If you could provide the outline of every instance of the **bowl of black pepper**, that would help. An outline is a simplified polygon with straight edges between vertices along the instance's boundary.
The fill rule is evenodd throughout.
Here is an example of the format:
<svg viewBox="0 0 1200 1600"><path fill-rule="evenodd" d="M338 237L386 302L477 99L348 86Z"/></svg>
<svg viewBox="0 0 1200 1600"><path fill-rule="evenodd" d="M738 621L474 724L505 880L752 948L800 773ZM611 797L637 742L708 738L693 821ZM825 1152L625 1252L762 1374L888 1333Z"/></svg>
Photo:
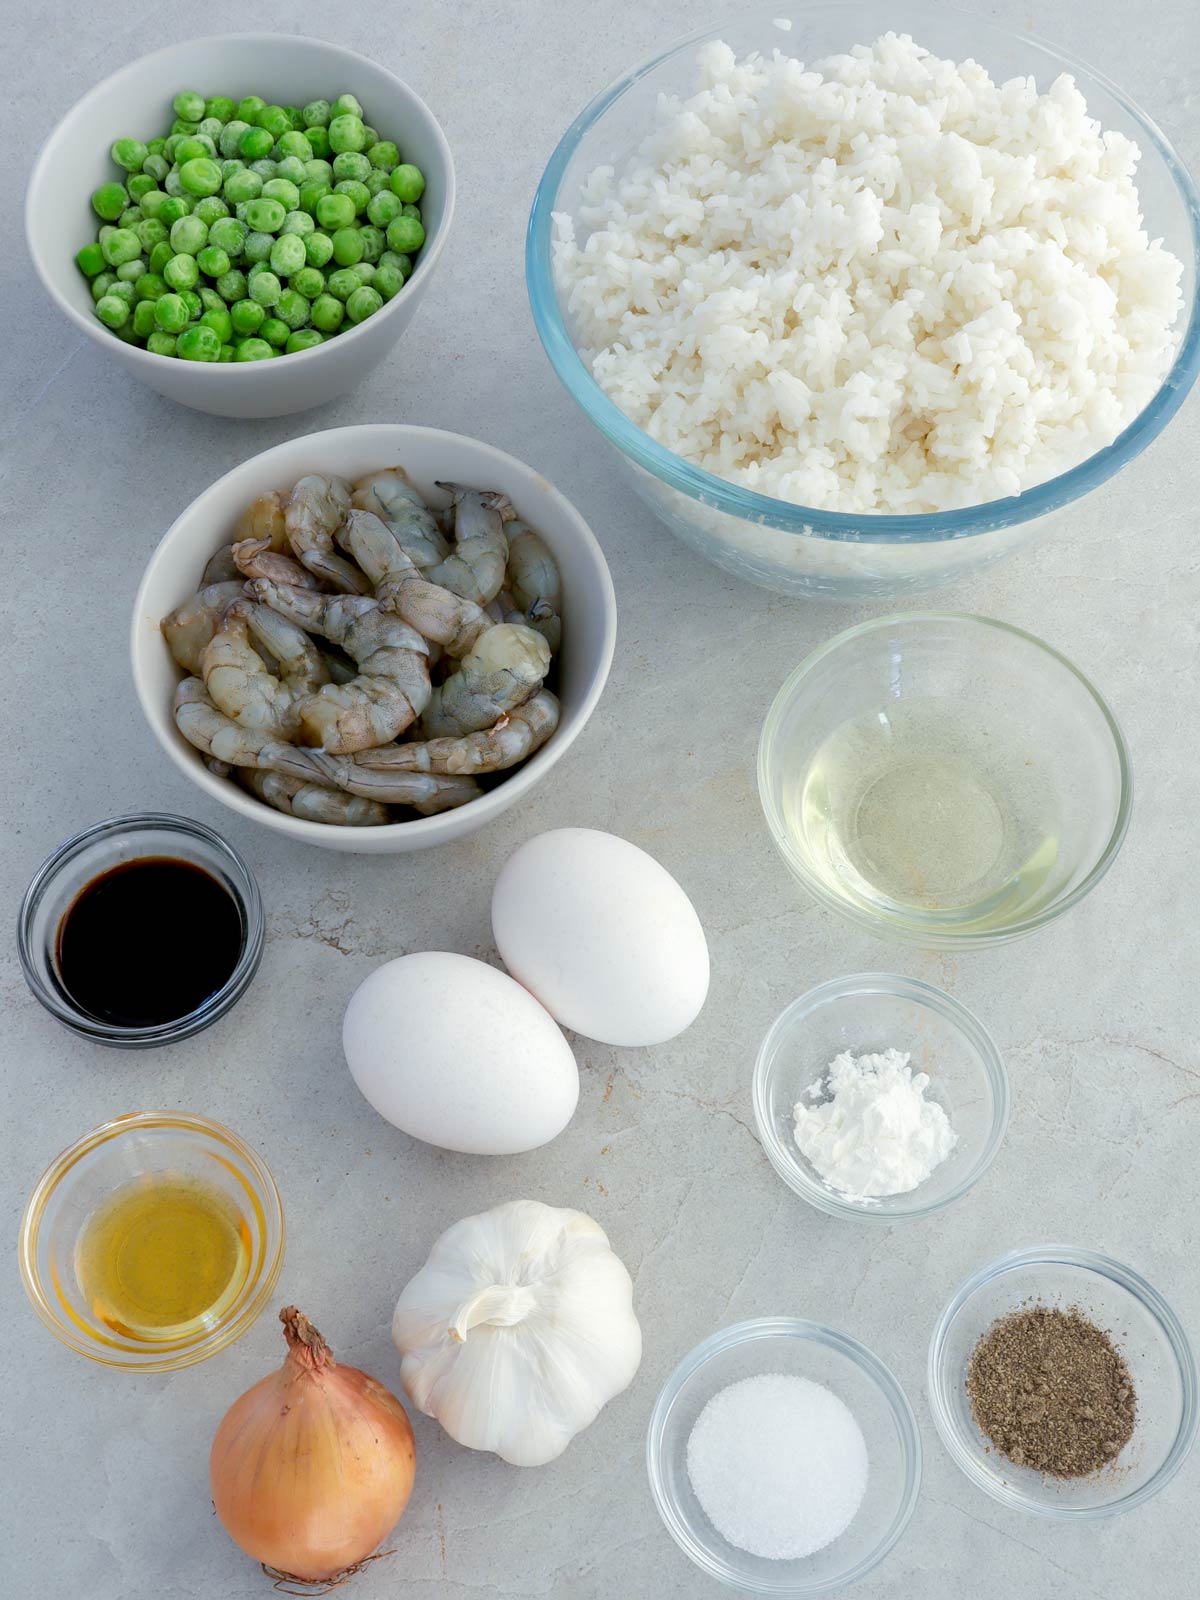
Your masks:
<svg viewBox="0 0 1200 1600"><path fill-rule="evenodd" d="M1048 1245L1013 1251L977 1271L952 1297L935 1328L928 1359L928 1382L933 1420L950 1455L972 1481L1003 1504L1055 1518L1089 1519L1130 1510L1158 1492L1178 1471L1193 1444L1199 1418L1196 1365L1186 1334L1166 1299L1134 1270L1098 1252L1061 1245Z"/></svg>

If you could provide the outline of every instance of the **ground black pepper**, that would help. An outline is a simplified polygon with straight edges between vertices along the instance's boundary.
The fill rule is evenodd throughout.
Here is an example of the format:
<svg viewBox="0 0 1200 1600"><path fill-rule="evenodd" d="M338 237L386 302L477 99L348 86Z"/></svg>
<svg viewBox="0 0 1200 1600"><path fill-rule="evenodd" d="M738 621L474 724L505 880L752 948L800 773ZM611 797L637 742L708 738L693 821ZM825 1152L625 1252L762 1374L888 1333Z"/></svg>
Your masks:
<svg viewBox="0 0 1200 1600"><path fill-rule="evenodd" d="M977 1426L1011 1462L1063 1480L1083 1477L1112 1462L1133 1434L1137 1402L1128 1366L1109 1336L1088 1320L1078 1308L1062 1309L1039 1304L1014 1312L993 1324L974 1349L965 1383Z"/></svg>

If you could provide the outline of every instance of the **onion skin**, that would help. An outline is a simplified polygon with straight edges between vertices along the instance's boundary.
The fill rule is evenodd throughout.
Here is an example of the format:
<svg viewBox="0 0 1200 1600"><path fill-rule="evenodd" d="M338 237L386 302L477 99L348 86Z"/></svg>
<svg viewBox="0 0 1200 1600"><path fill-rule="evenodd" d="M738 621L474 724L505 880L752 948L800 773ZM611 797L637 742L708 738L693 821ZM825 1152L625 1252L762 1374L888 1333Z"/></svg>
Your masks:
<svg viewBox="0 0 1200 1600"><path fill-rule="evenodd" d="M372 1555L403 1513L412 1490L416 1451L408 1416L397 1398L366 1373L336 1363L323 1339L294 1306L280 1312L290 1350L281 1368L246 1391L227 1412L216 1433L210 1457L210 1480L215 1509L228 1534L251 1557L287 1576L309 1583L336 1579Z"/></svg>

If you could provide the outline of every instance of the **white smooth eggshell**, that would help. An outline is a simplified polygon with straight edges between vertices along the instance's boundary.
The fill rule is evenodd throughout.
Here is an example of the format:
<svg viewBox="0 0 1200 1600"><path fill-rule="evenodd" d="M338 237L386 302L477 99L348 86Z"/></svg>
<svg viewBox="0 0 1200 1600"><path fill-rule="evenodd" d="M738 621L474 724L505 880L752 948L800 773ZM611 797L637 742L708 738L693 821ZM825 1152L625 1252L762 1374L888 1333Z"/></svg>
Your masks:
<svg viewBox="0 0 1200 1600"><path fill-rule="evenodd" d="M508 969L562 1025L599 1042L622 1046L647 1046L671 1039L691 1025L706 999L711 968L703 927L687 895L661 864L630 842L602 831L572 828L543 833L520 847L503 867L492 896L492 924L496 944Z"/></svg>
<svg viewBox="0 0 1200 1600"><path fill-rule="evenodd" d="M534 997L507 975L476 960L446 951L406 955L382 965L367 977L352 996L343 1023L343 1045L349 1069L360 1091L381 1116L411 1136L445 1149L474 1154L503 1155L531 1151L552 1139L568 1124L577 1103L580 1082L574 1057L558 1026Z"/></svg>

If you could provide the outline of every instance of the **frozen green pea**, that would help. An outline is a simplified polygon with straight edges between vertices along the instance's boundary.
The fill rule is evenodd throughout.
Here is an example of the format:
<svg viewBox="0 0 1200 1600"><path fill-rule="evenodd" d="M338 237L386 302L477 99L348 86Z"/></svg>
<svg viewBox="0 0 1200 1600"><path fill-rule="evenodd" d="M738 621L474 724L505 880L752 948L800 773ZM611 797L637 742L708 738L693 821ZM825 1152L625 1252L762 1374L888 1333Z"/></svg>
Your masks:
<svg viewBox="0 0 1200 1600"><path fill-rule="evenodd" d="M282 235L298 235L302 237L309 235L315 230L316 224L312 216L300 209L297 209L288 213L280 231Z"/></svg>
<svg viewBox="0 0 1200 1600"><path fill-rule="evenodd" d="M116 298L122 300L128 306L132 307L136 300L135 287L132 283L118 279L109 287L106 296L101 298Z"/></svg>
<svg viewBox="0 0 1200 1600"><path fill-rule="evenodd" d="M218 278L230 270L231 262L229 254L219 246L209 244L198 253L196 259L201 271L212 278Z"/></svg>
<svg viewBox="0 0 1200 1600"><path fill-rule="evenodd" d="M196 133L199 126L199 120L192 120L177 118L173 121L170 131L172 135L179 137L189 137Z"/></svg>
<svg viewBox="0 0 1200 1600"><path fill-rule="evenodd" d="M172 104L173 110L177 118L193 121L199 121L205 114L205 97L193 91L183 91L175 95Z"/></svg>
<svg viewBox="0 0 1200 1600"><path fill-rule="evenodd" d="M215 289L209 286L202 284L198 286L197 291L203 311L223 311L227 309L225 303Z"/></svg>
<svg viewBox="0 0 1200 1600"><path fill-rule="evenodd" d="M134 230L142 245L143 250L148 254L160 243L169 239L169 230L163 222L156 218L147 218L135 226Z"/></svg>
<svg viewBox="0 0 1200 1600"><path fill-rule="evenodd" d="M315 215L320 200L331 192L331 186L327 179L308 179L300 187L300 209L311 215Z"/></svg>
<svg viewBox="0 0 1200 1600"><path fill-rule="evenodd" d="M285 347L285 352L289 354L299 352L324 342L323 335L313 327L305 327L292 332L289 337Z"/></svg>
<svg viewBox="0 0 1200 1600"><path fill-rule="evenodd" d="M261 326L260 333L262 338L272 345L281 347L286 344L287 339L291 331L283 321L274 317L268 317Z"/></svg>
<svg viewBox="0 0 1200 1600"><path fill-rule="evenodd" d="M271 269L281 277L288 277L304 268L307 259L303 241L294 235L283 234L275 240L269 257Z"/></svg>
<svg viewBox="0 0 1200 1600"><path fill-rule="evenodd" d="M193 288L185 288L178 291L188 310L189 320L193 321L199 318L203 310L203 306L198 294Z"/></svg>
<svg viewBox="0 0 1200 1600"><path fill-rule="evenodd" d="M332 118L328 128L329 146L334 152L339 154L345 151L361 151L364 144L364 126L360 117L352 114L339 114Z"/></svg>
<svg viewBox="0 0 1200 1600"><path fill-rule="evenodd" d="M335 181L347 180L364 181L371 169L371 164L368 158L360 152L346 151L335 156L332 166Z"/></svg>
<svg viewBox="0 0 1200 1600"><path fill-rule="evenodd" d="M386 244L385 233L378 228L369 225L360 227L359 234L363 252L362 260L373 265L380 259Z"/></svg>
<svg viewBox="0 0 1200 1600"><path fill-rule="evenodd" d="M255 124L259 113L265 108L266 103L261 97L254 95L249 95L240 100L236 108L236 117L250 124Z"/></svg>
<svg viewBox="0 0 1200 1600"><path fill-rule="evenodd" d="M147 338L157 327L154 302L142 299L135 304L132 314L132 324L134 332L141 338Z"/></svg>
<svg viewBox="0 0 1200 1600"><path fill-rule="evenodd" d="M171 198L178 198L183 196L184 192L178 169L173 167L163 181L163 189Z"/></svg>
<svg viewBox="0 0 1200 1600"><path fill-rule="evenodd" d="M316 299L324 289L325 276L318 268L305 265L290 276L290 287L310 301Z"/></svg>
<svg viewBox="0 0 1200 1600"><path fill-rule="evenodd" d="M159 330L177 335L187 325L189 318L188 308L182 297L176 293L167 293L157 299L154 303L156 322Z"/></svg>
<svg viewBox="0 0 1200 1600"><path fill-rule="evenodd" d="M401 214L388 224L386 237L388 247L397 253L412 254L420 249L425 239L425 233L421 222L417 219Z"/></svg>
<svg viewBox="0 0 1200 1600"><path fill-rule="evenodd" d="M310 141L304 133L294 130L289 130L278 139L280 158L296 158L303 162L311 161L313 153Z"/></svg>
<svg viewBox="0 0 1200 1600"><path fill-rule="evenodd" d="M89 243L81 248L76 255L76 262L80 270L86 277L93 278L104 271L106 263L102 250L98 243Z"/></svg>
<svg viewBox="0 0 1200 1600"><path fill-rule="evenodd" d="M232 217L225 216L214 221L209 228L209 244L225 251L232 258L242 254L248 231L244 223Z"/></svg>
<svg viewBox="0 0 1200 1600"><path fill-rule="evenodd" d="M108 269L92 279L89 287L94 302L98 302L117 283L115 272Z"/></svg>
<svg viewBox="0 0 1200 1600"><path fill-rule="evenodd" d="M276 178L282 180L286 180L298 189L307 179L306 163L297 157L288 156L277 163Z"/></svg>
<svg viewBox="0 0 1200 1600"><path fill-rule="evenodd" d="M371 223L380 228L386 229L389 223L397 216L401 214L402 201L387 188L372 197L367 209L367 215Z"/></svg>
<svg viewBox="0 0 1200 1600"><path fill-rule="evenodd" d="M353 291L360 286L360 280L355 272L351 268L345 267L334 271L327 277L326 292L341 302L345 302Z"/></svg>
<svg viewBox="0 0 1200 1600"><path fill-rule="evenodd" d="M339 95L331 105L331 119L338 116L345 115L352 116L360 120L364 120L364 110L359 100L352 94L347 92Z"/></svg>
<svg viewBox="0 0 1200 1600"><path fill-rule="evenodd" d="M315 158L305 164L306 180L324 180L328 188L332 188L334 181L334 177L332 164L326 160Z"/></svg>
<svg viewBox="0 0 1200 1600"><path fill-rule="evenodd" d="M232 328L235 334L247 337L257 332L265 318L265 309L255 301L248 298L235 302L229 309Z"/></svg>
<svg viewBox="0 0 1200 1600"><path fill-rule="evenodd" d="M234 118L236 111L236 104L230 97L219 96L211 96L206 100L204 114L206 118L214 119L223 124L227 123Z"/></svg>
<svg viewBox="0 0 1200 1600"><path fill-rule="evenodd" d="M390 171L399 165L399 151L397 146L393 141L380 139L372 146L368 154L368 160L370 165L375 168Z"/></svg>
<svg viewBox="0 0 1200 1600"><path fill-rule="evenodd" d="M238 154L250 162L268 157L274 146L274 139L268 130L251 125L241 136L238 145Z"/></svg>
<svg viewBox="0 0 1200 1600"><path fill-rule="evenodd" d="M111 266L115 267L140 255L142 250L141 242L132 228L122 228L118 227L106 237L101 247L105 261Z"/></svg>
<svg viewBox="0 0 1200 1600"><path fill-rule="evenodd" d="M245 221L254 232L276 233L283 223L287 211L279 200L261 197L247 204Z"/></svg>
<svg viewBox="0 0 1200 1600"><path fill-rule="evenodd" d="M249 361L269 358L272 353L272 348L263 338L245 338L235 349L235 361Z"/></svg>
<svg viewBox="0 0 1200 1600"><path fill-rule="evenodd" d="M162 155L151 153L147 157L143 164L142 174L151 176L158 185L164 180L170 170L170 164Z"/></svg>
<svg viewBox="0 0 1200 1600"><path fill-rule="evenodd" d="M375 275L376 269L375 265L364 260L353 265L350 269L354 274L360 284L371 284Z"/></svg>
<svg viewBox="0 0 1200 1600"><path fill-rule="evenodd" d="M334 187L334 194L343 194L352 200L356 216L365 213L371 198L370 192L364 184L358 180L346 179L337 182Z"/></svg>
<svg viewBox="0 0 1200 1600"><path fill-rule="evenodd" d="M419 168L409 163L402 163L393 170L390 177L390 186L393 192L402 202L414 203L420 199L425 187L425 180Z"/></svg>
<svg viewBox="0 0 1200 1600"><path fill-rule="evenodd" d="M226 306L230 306L241 299L245 299L250 290L246 284L246 274L236 267L230 267L229 272L216 279L216 290Z"/></svg>
<svg viewBox="0 0 1200 1600"><path fill-rule="evenodd" d="M246 165L240 158L234 157L221 160L221 167L223 179L228 180L234 173L247 170Z"/></svg>
<svg viewBox="0 0 1200 1600"><path fill-rule="evenodd" d="M219 153L227 158L239 157L240 152L240 142L242 137L251 125L245 121L236 118L226 123L218 140Z"/></svg>
<svg viewBox="0 0 1200 1600"><path fill-rule="evenodd" d="M175 148L174 155L174 160L177 166L181 168L188 162L194 159L207 158L211 153L209 147L212 142L197 135L180 139Z"/></svg>
<svg viewBox="0 0 1200 1600"><path fill-rule="evenodd" d="M280 105L267 105L260 111L255 119L257 126L270 132L273 142L279 139L292 128L292 123L287 111Z"/></svg>
<svg viewBox="0 0 1200 1600"><path fill-rule="evenodd" d="M378 266L371 285L380 295L385 302L394 297L403 286L404 276L397 268L389 266Z"/></svg>
<svg viewBox="0 0 1200 1600"><path fill-rule="evenodd" d="M176 254L196 255L208 243L208 227L198 216L190 215L180 219L171 226L170 233L170 242Z"/></svg>
<svg viewBox="0 0 1200 1600"><path fill-rule="evenodd" d="M174 356L176 352L176 337L162 330L157 330L148 336L146 349L152 353L167 356Z"/></svg>
<svg viewBox="0 0 1200 1600"><path fill-rule="evenodd" d="M376 129L372 126L364 122L363 131L363 141L362 148L364 152L369 152L379 141L379 135Z"/></svg>
<svg viewBox="0 0 1200 1600"><path fill-rule="evenodd" d="M164 142L162 153L168 164L174 163L176 150L185 135L172 133Z"/></svg>
<svg viewBox="0 0 1200 1600"><path fill-rule="evenodd" d="M156 191L156 181L151 175L144 173L137 173L130 176L127 180L126 185L129 195L135 204L139 204L146 195Z"/></svg>
<svg viewBox="0 0 1200 1600"><path fill-rule="evenodd" d="M362 260L364 255L364 248L360 230L354 227L341 227L333 233L333 258L341 267L351 266Z"/></svg>
<svg viewBox="0 0 1200 1600"><path fill-rule="evenodd" d="M373 286L362 286L358 287L346 300L346 312L351 321L359 323L380 309L383 303L382 298Z"/></svg>
<svg viewBox="0 0 1200 1600"><path fill-rule="evenodd" d="M221 346L219 357L219 361L223 363L233 361L236 357L236 351L234 346L230 343L226 343Z"/></svg>
<svg viewBox="0 0 1200 1600"><path fill-rule="evenodd" d="M161 155L163 151L165 143L165 139L161 137L157 137L150 140L146 141L148 150L151 155Z"/></svg>
<svg viewBox="0 0 1200 1600"><path fill-rule="evenodd" d="M406 277L412 274L412 259L406 255L399 254L389 249L384 251L378 264L380 266L394 267Z"/></svg>
<svg viewBox="0 0 1200 1600"><path fill-rule="evenodd" d="M169 228L181 218L191 214L191 202L180 196L171 196L160 206L157 212L157 219Z"/></svg>
<svg viewBox="0 0 1200 1600"><path fill-rule="evenodd" d="M207 139L212 143L215 151L216 143L219 138L223 125L222 120L207 115L200 121L197 132L197 137Z"/></svg>
<svg viewBox="0 0 1200 1600"><path fill-rule="evenodd" d="M116 268L118 280L132 284L137 282L147 271L147 263L139 256L121 264Z"/></svg>
<svg viewBox="0 0 1200 1600"><path fill-rule="evenodd" d="M116 220L127 207L129 196L124 186L116 182L110 182L102 185L93 192L91 202L93 209L103 220L111 222Z"/></svg>
<svg viewBox="0 0 1200 1600"><path fill-rule="evenodd" d="M216 161L205 156L187 160L179 169L180 182L185 192L194 196L214 196L222 186L221 170Z"/></svg>
<svg viewBox="0 0 1200 1600"><path fill-rule="evenodd" d="M307 131L307 136L315 158L320 159L326 158L331 152L328 130L324 127L310 127Z"/></svg>
<svg viewBox="0 0 1200 1600"><path fill-rule="evenodd" d="M327 125L332 114L331 103L325 99L315 99L304 106L302 112L302 118L306 128L323 127Z"/></svg>
<svg viewBox="0 0 1200 1600"><path fill-rule="evenodd" d="M318 224L332 232L352 224L356 214L354 201L351 196L334 191L323 195L317 200L315 213Z"/></svg>
<svg viewBox="0 0 1200 1600"><path fill-rule="evenodd" d="M381 169L373 169L364 181L369 194L373 197L382 192L390 192L389 172Z"/></svg>
<svg viewBox="0 0 1200 1600"><path fill-rule="evenodd" d="M132 229L136 224L145 219L139 206L132 206L125 209L117 221L117 227L123 229Z"/></svg>
<svg viewBox="0 0 1200 1600"><path fill-rule="evenodd" d="M231 174L225 181L223 189L224 197L229 204L236 205L247 203L259 197L262 191L264 180L257 174L243 167L240 171Z"/></svg>
<svg viewBox="0 0 1200 1600"><path fill-rule="evenodd" d="M163 267L173 257L174 253L167 238L155 244L149 256L149 269L151 273L161 274Z"/></svg>
<svg viewBox="0 0 1200 1600"><path fill-rule="evenodd" d="M282 206L284 213L297 209L299 205L299 190L295 184L286 179L276 177L265 182L262 193L263 200L271 199ZM279 226L283 225L281 216Z"/></svg>
<svg viewBox="0 0 1200 1600"><path fill-rule="evenodd" d="M331 237L323 232L314 232L305 236L304 243L308 264L321 269L328 264L333 255L333 245Z"/></svg>
<svg viewBox="0 0 1200 1600"><path fill-rule="evenodd" d="M274 307L274 315L293 331L308 324L310 317L310 302L296 290L289 288L283 291Z"/></svg>
<svg viewBox="0 0 1200 1600"><path fill-rule="evenodd" d="M252 161L249 169L261 177L264 181L277 176L278 167L274 160L267 158Z"/></svg>
<svg viewBox="0 0 1200 1600"><path fill-rule="evenodd" d="M136 297L141 300L152 301L156 300L168 291L164 280L159 273L151 269L138 280L135 286Z"/></svg>
<svg viewBox="0 0 1200 1600"><path fill-rule="evenodd" d="M322 293L313 301L310 312L312 325L324 333L335 333L340 326L345 316L345 308L341 300L330 293Z"/></svg>
<svg viewBox="0 0 1200 1600"><path fill-rule="evenodd" d="M266 307L274 306L278 301L283 291L279 278L272 271L263 271L255 276L248 282L249 294L257 303Z"/></svg>
<svg viewBox="0 0 1200 1600"><path fill-rule="evenodd" d="M140 202L144 219L157 219L163 205L167 203L170 197L160 189L156 189L146 192Z"/></svg>
<svg viewBox="0 0 1200 1600"><path fill-rule="evenodd" d="M178 337L177 354L181 359L209 362L219 361L221 342L218 333L201 321L196 326L185 329Z"/></svg>
<svg viewBox="0 0 1200 1600"><path fill-rule="evenodd" d="M198 201L192 214L209 226L214 222L229 215L229 207L225 201L217 195L212 195L203 198Z"/></svg>
<svg viewBox="0 0 1200 1600"><path fill-rule="evenodd" d="M229 310L222 306L218 308L206 308L200 318L200 326L206 326L212 329L221 343L228 342L232 337L232 322Z"/></svg>
<svg viewBox="0 0 1200 1600"><path fill-rule="evenodd" d="M247 262L251 264L268 260L275 242L273 234L252 230L247 232L243 247L243 253Z"/></svg>
<svg viewBox="0 0 1200 1600"><path fill-rule="evenodd" d="M193 255L184 253L177 253L165 265L162 275L169 287L177 292L186 289L191 289L199 280L199 268Z"/></svg>

